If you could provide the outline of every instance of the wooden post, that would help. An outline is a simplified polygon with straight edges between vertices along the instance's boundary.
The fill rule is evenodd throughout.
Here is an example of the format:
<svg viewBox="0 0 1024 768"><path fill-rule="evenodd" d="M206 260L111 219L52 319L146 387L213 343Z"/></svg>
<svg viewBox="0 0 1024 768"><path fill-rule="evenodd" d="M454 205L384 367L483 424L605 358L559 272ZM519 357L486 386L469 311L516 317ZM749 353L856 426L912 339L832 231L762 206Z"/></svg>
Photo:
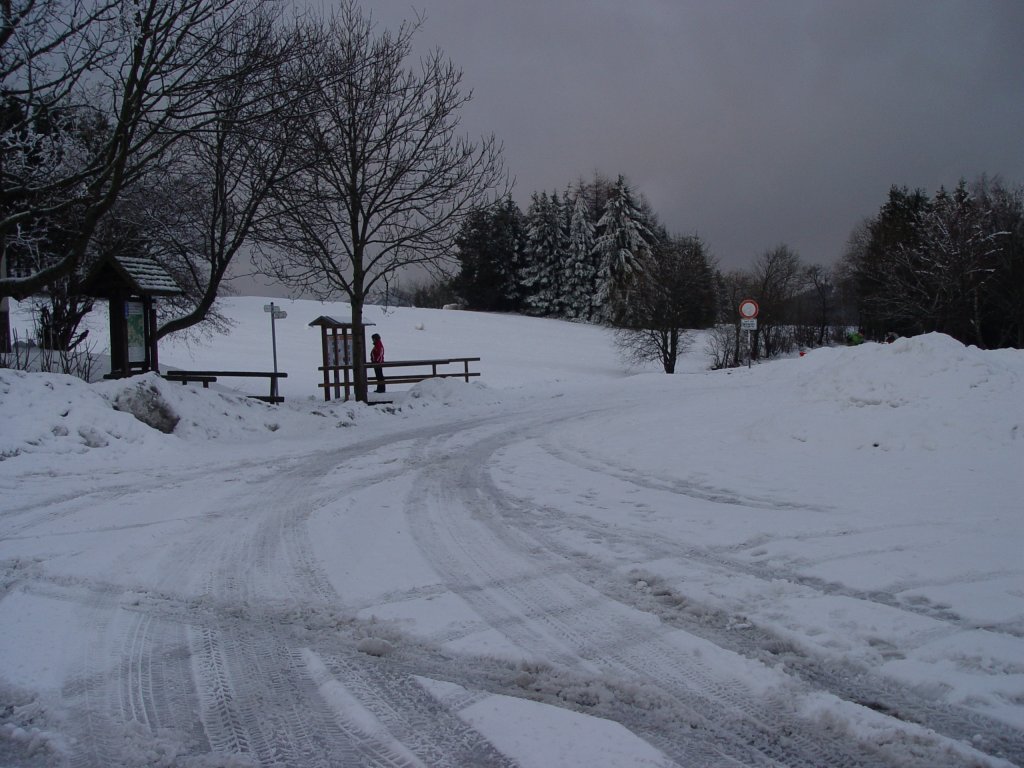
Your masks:
<svg viewBox="0 0 1024 768"><path fill-rule="evenodd" d="M148 305L148 309L147 314L149 325L146 336L149 343L149 370L159 373L158 347L156 329L157 331L157 313L152 299L147 297L146 301Z"/></svg>
<svg viewBox="0 0 1024 768"><path fill-rule="evenodd" d="M12 351L11 341L9 300L7 296L0 298L0 353L8 353Z"/></svg>
<svg viewBox="0 0 1024 768"><path fill-rule="evenodd" d="M328 336L326 324L321 326L322 336L322 357L324 369L323 373L324 395L325 401L330 401L331 397L330 387L330 383L328 367L330 363L329 358Z"/></svg>
<svg viewBox="0 0 1024 768"><path fill-rule="evenodd" d="M128 377L130 372L126 323L127 302L124 296L111 296L109 303L109 314L111 353L111 366L110 377L115 378Z"/></svg>
<svg viewBox="0 0 1024 768"><path fill-rule="evenodd" d="M350 351L352 347L351 340L351 336L347 328L341 335L341 344L340 348L343 367L344 398L347 402L351 397L352 380L351 361Z"/></svg>

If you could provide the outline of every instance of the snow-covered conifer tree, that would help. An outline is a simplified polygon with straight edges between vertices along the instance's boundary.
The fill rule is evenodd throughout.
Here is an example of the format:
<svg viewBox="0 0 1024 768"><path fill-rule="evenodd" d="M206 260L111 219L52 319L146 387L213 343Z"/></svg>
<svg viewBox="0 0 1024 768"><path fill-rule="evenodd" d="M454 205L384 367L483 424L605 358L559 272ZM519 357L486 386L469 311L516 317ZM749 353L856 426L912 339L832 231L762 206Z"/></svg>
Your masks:
<svg viewBox="0 0 1024 768"><path fill-rule="evenodd" d="M568 232L568 241L563 279L563 292L565 299L565 315L571 318L591 319L594 311L593 300L597 277L597 264L594 257L595 231L586 197L585 191L582 186L576 192L569 219Z"/></svg>
<svg viewBox="0 0 1024 768"><path fill-rule="evenodd" d="M598 224L598 235L595 245L595 251L600 257L599 280L599 302L603 319L613 318L615 304L627 300L629 284L635 276L643 271L643 263L648 256L655 237L647 225L630 189L623 176L619 175L613 192L607 202L602 216Z"/></svg>
<svg viewBox="0 0 1024 768"><path fill-rule="evenodd" d="M526 303L531 312L538 315L556 315L561 313L561 265L565 250L565 236L562 223L563 219L562 204L557 192L550 194L543 192L533 194L527 214L527 225L526 266L523 272L523 284L526 294Z"/></svg>

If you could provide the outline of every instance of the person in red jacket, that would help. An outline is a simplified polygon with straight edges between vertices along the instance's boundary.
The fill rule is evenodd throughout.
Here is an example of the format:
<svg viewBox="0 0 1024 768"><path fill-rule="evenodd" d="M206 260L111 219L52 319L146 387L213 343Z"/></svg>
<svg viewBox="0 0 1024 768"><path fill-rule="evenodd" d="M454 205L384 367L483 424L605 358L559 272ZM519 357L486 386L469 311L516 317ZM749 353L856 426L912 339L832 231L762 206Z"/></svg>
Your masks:
<svg viewBox="0 0 1024 768"><path fill-rule="evenodd" d="M373 344L370 356L371 363L378 364L384 362L384 348L380 335L375 333L371 336ZM376 392L381 393L385 392L385 387L383 369L380 365L374 365L374 370L377 382Z"/></svg>

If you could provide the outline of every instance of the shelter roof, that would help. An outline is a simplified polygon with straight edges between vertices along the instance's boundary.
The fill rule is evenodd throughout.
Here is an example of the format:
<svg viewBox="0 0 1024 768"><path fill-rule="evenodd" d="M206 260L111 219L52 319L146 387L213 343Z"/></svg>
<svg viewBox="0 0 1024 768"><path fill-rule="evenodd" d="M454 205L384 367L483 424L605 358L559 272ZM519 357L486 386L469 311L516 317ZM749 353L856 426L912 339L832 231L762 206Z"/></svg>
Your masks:
<svg viewBox="0 0 1024 768"><path fill-rule="evenodd" d="M351 322L340 321L328 316L319 316L319 317L310 322L308 326L318 326L326 328L352 328L353 326ZM374 323L363 323L363 327L376 325Z"/></svg>
<svg viewBox="0 0 1024 768"><path fill-rule="evenodd" d="M86 279L84 287L86 293L98 297L109 298L112 294L125 292L145 296L168 296L182 294L181 290L170 275L152 258L145 256L106 256L95 266Z"/></svg>

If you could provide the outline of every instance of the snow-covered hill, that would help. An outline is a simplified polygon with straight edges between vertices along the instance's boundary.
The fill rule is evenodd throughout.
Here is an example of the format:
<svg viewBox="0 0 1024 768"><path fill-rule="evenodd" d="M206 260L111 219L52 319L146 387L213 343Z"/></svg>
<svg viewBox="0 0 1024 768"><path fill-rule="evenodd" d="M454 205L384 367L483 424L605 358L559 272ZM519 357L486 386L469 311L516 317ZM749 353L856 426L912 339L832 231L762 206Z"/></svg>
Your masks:
<svg viewBox="0 0 1024 768"><path fill-rule="evenodd" d="M270 407L228 389L173 385L154 375L90 384L61 375L0 372L0 765L765 765L1010 765L1024 758L1024 352L982 352L938 335L834 349L732 371L710 371L698 336L675 376L624 367L604 330L558 321L454 311L372 308L368 319L384 337L390 359L478 355L483 376L472 382L430 381L392 391L387 408L323 401L317 390L320 334L307 323L321 314L344 318L345 306L274 300L289 312L276 328L285 404ZM203 345L161 344L162 363L179 368L268 368L272 363L264 298L227 299L234 330Z"/></svg>

